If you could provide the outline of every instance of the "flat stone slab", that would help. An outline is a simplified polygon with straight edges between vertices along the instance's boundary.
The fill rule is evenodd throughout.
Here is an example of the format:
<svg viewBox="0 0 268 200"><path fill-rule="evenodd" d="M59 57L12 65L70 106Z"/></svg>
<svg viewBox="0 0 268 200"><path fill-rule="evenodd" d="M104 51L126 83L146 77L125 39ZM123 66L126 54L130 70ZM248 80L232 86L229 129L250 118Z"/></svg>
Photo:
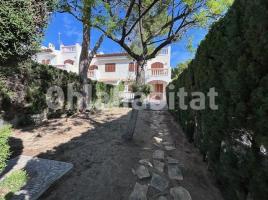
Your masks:
<svg viewBox="0 0 268 200"><path fill-rule="evenodd" d="M167 198L163 196L161 196L156 200L167 200Z"/></svg>
<svg viewBox="0 0 268 200"><path fill-rule="evenodd" d="M158 137L157 137L152 138L156 141L155 142L159 144L162 143L163 139Z"/></svg>
<svg viewBox="0 0 268 200"><path fill-rule="evenodd" d="M141 159L143 160L139 160L139 163L146 166L153 167L153 166L149 159Z"/></svg>
<svg viewBox="0 0 268 200"><path fill-rule="evenodd" d="M20 191L16 192L12 199L13 200L37 200L53 183L59 179L73 168L73 164L62 162L52 160L42 159L34 157L26 156L19 156L9 161L8 165L4 172L0 176L1 177L0 182L8 175L14 171L23 169L27 172L29 179L24 187Z"/></svg>
<svg viewBox="0 0 268 200"><path fill-rule="evenodd" d="M153 159L160 160L164 160L164 151L160 150L156 150L153 154Z"/></svg>
<svg viewBox="0 0 268 200"><path fill-rule="evenodd" d="M175 150L177 149L173 146L169 146L171 145L163 147L166 149L164 150L171 151Z"/></svg>
<svg viewBox="0 0 268 200"><path fill-rule="evenodd" d="M148 170L145 166L141 165L140 165L135 172L135 173L138 177L140 179L149 178L151 176Z"/></svg>
<svg viewBox="0 0 268 200"><path fill-rule="evenodd" d="M170 189L170 194L173 198L175 200L192 200L190 193L184 188L182 187L175 187Z"/></svg>
<svg viewBox="0 0 268 200"><path fill-rule="evenodd" d="M167 157L167 163L170 164L179 164L179 161L171 157Z"/></svg>
<svg viewBox="0 0 268 200"><path fill-rule="evenodd" d="M174 145L170 142L166 142L168 141L161 143L166 146L170 146Z"/></svg>
<svg viewBox="0 0 268 200"><path fill-rule="evenodd" d="M165 178L160 176L160 175L154 173L152 177L150 185L156 189L162 192L166 189L167 189L168 185L169 185L169 181Z"/></svg>
<svg viewBox="0 0 268 200"><path fill-rule="evenodd" d="M154 168L160 172L163 173L165 164L166 163L156 160L153 161L154 165Z"/></svg>
<svg viewBox="0 0 268 200"><path fill-rule="evenodd" d="M183 179L182 171L181 170L177 165L169 164L168 167L168 174L170 179L182 181Z"/></svg>
<svg viewBox="0 0 268 200"><path fill-rule="evenodd" d="M147 196L148 186L146 185L142 185L138 183L136 183L134 189L129 198L129 200L147 200Z"/></svg>

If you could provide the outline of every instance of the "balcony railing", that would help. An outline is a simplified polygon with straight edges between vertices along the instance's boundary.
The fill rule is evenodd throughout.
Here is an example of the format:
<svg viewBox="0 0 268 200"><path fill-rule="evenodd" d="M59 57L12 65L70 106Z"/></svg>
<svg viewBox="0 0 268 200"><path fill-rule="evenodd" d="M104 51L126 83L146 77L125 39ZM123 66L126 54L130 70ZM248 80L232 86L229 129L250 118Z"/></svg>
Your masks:
<svg viewBox="0 0 268 200"><path fill-rule="evenodd" d="M89 70L88 73L88 77L90 78L94 78L95 76L95 70Z"/></svg>
<svg viewBox="0 0 268 200"><path fill-rule="evenodd" d="M169 74L169 69L148 69L149 76L156 77L164 76L168 76Z"/></svg>
<svg viewBox="0 0 268 200"><path fill-rule="evenodd" d="M134 93L130 92L122 92L121 94L120 92L120 96L119 94L120 98L121 98L125 100L133 100L135 95Z"/></svg>

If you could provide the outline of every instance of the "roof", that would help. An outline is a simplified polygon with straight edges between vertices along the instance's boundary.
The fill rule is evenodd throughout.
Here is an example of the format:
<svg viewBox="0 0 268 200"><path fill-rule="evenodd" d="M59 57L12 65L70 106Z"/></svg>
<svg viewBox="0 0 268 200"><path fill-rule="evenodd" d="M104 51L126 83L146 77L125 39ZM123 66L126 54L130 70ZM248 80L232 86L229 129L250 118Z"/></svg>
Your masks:
<svg viewBox="0 0 268 200"><path fill-rule="evenodd" d="M40 52L45 52L50 53L54 51L48 48L45 49L41 49Z"/></svg>
<svg viewBox="0 0 268 200"><path fill-rule="evenodd" d="M111 57L124 56L128 56L128 54L127 53L123 53L121 52L122 53L118 53L104 54L97 54L96 57Z"/></svg>

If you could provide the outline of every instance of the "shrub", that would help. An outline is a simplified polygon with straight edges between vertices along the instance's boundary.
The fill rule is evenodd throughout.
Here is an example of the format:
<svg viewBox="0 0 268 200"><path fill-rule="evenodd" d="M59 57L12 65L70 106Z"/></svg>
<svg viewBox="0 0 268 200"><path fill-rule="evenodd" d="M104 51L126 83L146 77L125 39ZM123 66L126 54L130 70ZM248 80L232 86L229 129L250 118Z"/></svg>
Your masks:
<svg viewBox="0 0 268 200"><path fill-rule="evenodd" d="M0 160L0 173L6 166L6 162L10 154L10 149L8 143L8 139L11 134L11 127L7 125L6 125L1 128L0 129Z"/></svg>
<svg viewBox="0 0 268 200"><path fill-rule="evenodd" d="M207 104L206 109L201 111L189 110L180 110L178 105L179 99L176 99L176 109L172 111L174 115L180 122L188 138L198 146L209 166L214 172L219 182L222 186L226 199L235 200L246 199L248 195L255 199L266 199L268 195L268 169L267 164L268 134L268 67L268 42L267 38L268 30L267 0L237 0L223 19L213 25L209 33L199 47L195 57L184 71L171 83L175 85L175 93L183 86L188 93L198 91L206 93L214 86L220 97L216 99L219 109L215 111L211 110ZM191 102L191 97L187 97L186 103ZM261 151L261 147L267 151Z"/></svg>

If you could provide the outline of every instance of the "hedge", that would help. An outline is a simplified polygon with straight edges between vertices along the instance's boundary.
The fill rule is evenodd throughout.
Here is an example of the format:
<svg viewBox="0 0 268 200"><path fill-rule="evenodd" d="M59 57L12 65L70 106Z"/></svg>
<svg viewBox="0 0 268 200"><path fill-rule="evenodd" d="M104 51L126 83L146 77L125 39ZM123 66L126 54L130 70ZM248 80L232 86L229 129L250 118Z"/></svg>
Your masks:
<svg viewBox="0 0 268 200"><path fill-rule="evenodd" d="M267 157L268 141L268 0L236 0L225 16L213 25L210 30L204 41L202 41L198 49L195 57L181 75L170 84L176 85L174 90L168 89L168 91L177 92L180 88L184 87L187 92L201 91L206 94L210 88L215 87L220 96L216 99L219 109L215 111L210 109L207 101L205 109L200 111L190 110L180 110L178 104L179 100L176 96L175 105L175 110L171 111L180 123L190 141L193 141L200 150L208 164L210 169L214 172L222 189L226 199L235 200L250 199L259 200L268 198L268 161ZM193 99L190 97L186 100L188 104Z"/></svg>
<svg viewBox="0 0 268 200"><path fill-rule="evenodd" d="M4 111L4 117L8 120L13 119L14 115L19 114L25 115L23 118L25 122L20 125L25 125L33 122L26 117L36 114L41 114L45 110L47 110L47 105L46 98L47 90L52 86L57 86L63 89L64 94L67 101L67 96L68 84L73 83L74 90L78 92L82 90L82 85L79 77L77 74L58 69L52 66L43 65L32 61L27 60L17 65L9 66L0 66L0 111ZM93 101L96 101L97 97L96 93L99 88L96 81L88 80L88 83L92 84L92 89ZM66 111L70 112L74 112L77 110L68 110L67 104L65 104L63 109L57 111L56 115L51 112L49 116L58 116ZM108 94L113 86L109 85L102 84L105 89L108 88Z"/></svg>

